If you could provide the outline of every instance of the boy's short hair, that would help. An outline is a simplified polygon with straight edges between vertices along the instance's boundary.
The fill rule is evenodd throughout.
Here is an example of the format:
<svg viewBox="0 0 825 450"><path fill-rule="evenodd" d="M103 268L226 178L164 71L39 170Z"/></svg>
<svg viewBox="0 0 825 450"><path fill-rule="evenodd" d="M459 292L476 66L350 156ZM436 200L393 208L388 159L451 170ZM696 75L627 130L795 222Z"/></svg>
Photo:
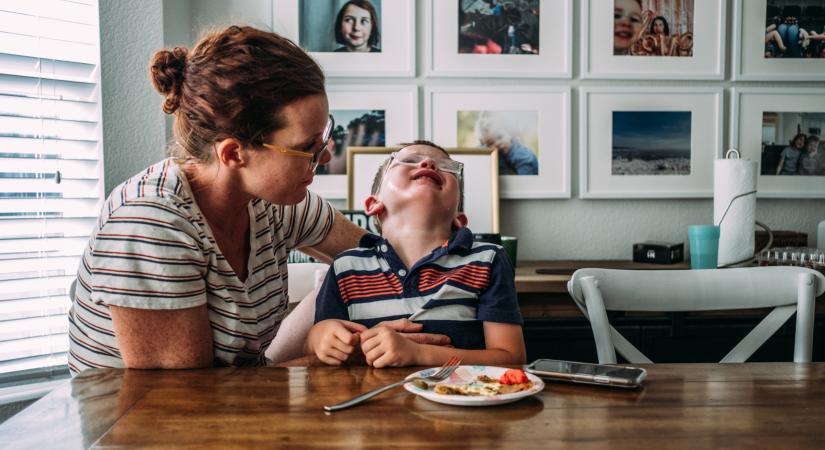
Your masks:
<svg viewBox="0 0 825 450"><path fill-rule="evenodd" d="M390 158L386 158L379 167L377 172L374 178L370 193L373 195L377 195L380 189L383 180L383 176L390 162ZM399 152L408 147L415 145L422 145L434 148L442 152L449 158L450 154L442 147L430 141L424 140L416 140L409 143L401 143L399 148L395 152ZM460 194L458 207L458 211L463 211L464 197L464 183L463 176L458 177L459 194Z"/></svg>

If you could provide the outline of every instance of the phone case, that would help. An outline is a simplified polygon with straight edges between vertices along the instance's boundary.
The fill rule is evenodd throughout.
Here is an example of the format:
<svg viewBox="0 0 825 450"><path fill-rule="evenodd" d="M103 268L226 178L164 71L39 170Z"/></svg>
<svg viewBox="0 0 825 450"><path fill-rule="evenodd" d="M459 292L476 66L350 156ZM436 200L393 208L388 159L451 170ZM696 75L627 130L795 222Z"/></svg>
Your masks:
<svg viewBox="0 0 825 450"><path fill-rule="evenodd" d="M645 369L635 367L604 365L567 361L541 359L533 362L525 367L525 371L545 379L622 388L631 389L635 389L641 387L643 381L646 377L647 373ZM535 367L544 361L574 364L592 369L588 371L593 373L555 371L539 370ZM624 369L631 372L631 374L621 376L606 374L597 374L597 369L607 372L615 371L618 369Z"/></svg>

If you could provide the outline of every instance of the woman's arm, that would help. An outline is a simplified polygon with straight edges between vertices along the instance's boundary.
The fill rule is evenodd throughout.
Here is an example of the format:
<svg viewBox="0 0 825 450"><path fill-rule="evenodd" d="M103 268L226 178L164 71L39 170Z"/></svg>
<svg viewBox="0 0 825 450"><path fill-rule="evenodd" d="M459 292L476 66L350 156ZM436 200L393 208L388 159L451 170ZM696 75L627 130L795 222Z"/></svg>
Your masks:
<svg viewBox="0 0 825 450"><path fill-rule="evenodd" d="M214 359L212 333L209 323L208 314L206 305L183 309L163 310L155 310L121 307L110 305L110 310L121 355L126 367L141 369L181 369L211 367Z"/></svg>
<svg viewBox="0 0 825 450"><path fill-rule="evenodd" d="M361 237L366 234L366 230L354 224L346 218L337 210L335 210L332 228L325 238L319 243L311 247L304 247L300 248L301 251L325 263L330 263L335 256L342 251L356 247Z"/></svg>

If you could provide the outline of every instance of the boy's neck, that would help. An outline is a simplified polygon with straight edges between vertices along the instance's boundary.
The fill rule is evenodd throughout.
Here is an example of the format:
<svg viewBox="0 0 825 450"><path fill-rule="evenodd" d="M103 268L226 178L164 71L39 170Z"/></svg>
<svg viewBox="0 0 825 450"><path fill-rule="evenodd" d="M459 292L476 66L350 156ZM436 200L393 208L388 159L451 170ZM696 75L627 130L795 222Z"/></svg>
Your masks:
<svg viewBox="0 0 825 450"><path fill-rule="evenodd" d="M448 240L452 236L451 224L445 224L443 219L438 220L442 223L428 223L424 221L405 221L394 218L388 219L381 225L383 237L390 243L401 260L407 268L412 268L415 263Z"/></svg>

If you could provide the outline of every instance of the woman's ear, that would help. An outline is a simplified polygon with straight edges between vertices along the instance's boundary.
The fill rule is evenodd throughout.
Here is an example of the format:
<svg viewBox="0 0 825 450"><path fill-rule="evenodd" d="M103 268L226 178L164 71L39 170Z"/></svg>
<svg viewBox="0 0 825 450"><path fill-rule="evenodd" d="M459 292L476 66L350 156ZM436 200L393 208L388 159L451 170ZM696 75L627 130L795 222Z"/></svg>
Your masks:
<svg viewBox="0 0 825 450"><path fill-rule="evenodd" d="M374 195L370 195L365 201L365 213L369 216L378 215L385 211L385 207L383 203Z"/></svg>
<svg viewBox="0 0 825 450"><path fill-rule="evenodd" d="M456 217L454 218L452 223L453 227L454 231L455 230L466 227L468 223L468 221L467 216L463 213L458 213Z"/></svg>
<svg viewBox="0 0 825 450"><path fill-rule="evenodd" d="M240 142L233 138L226 138L215 144L214 147L217 160L222 165L230 167L236 167L246 165L246 155L243 154L243 147Z"/></svg>

